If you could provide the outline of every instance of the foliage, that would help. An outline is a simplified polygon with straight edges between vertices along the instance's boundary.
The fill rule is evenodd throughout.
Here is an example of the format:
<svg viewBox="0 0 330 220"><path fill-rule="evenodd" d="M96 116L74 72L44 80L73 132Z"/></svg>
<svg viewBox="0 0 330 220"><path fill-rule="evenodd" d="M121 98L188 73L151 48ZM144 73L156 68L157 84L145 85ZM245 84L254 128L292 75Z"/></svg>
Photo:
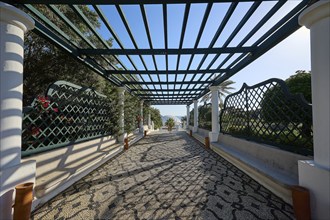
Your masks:
<svg viewBox="0 0 330 220"><path fill-rule="evenodd" d="M183 116L182 118L181 116L181 123L183 124L187 122L187 116Z"/></svg>
<svg viewBox="0 0 330 220"><path fill-rule="evenodd" d="M29 105L36 96L43 95L49 85L56 81L61 80L68 81L76 84L94 88L96 90L108 96L107 91L110 91L106 88L110 86L106 79L95 73L90 69L76 60L67 53L64 52L32 32L28 32L25 37L24 60L24 82L23 86L24 92L23 97L24 106ZM37 9L45 14L49 20L61 28L70 38L72 43L80 46L87 47L86 43L79 38L73 31L57 18L53 12L46 5L34 5ZM68 5L57 5L56 7L80 30L87 39L97 46L101 46L101 42L99 42L87 27L80 20ZM92 23L93 26L97 28L100 27L100 23L97 14L89 9L87 6L79 6L80 9ZM105 57L113 64L117 64L116 60L110 56ZM105 64L106 60L99 58L94 59L101 64ZM108 39L107 42L112 47L112 39Z"/></svg>
<svg viewBox="0 0 330 220"><path fill-rule="evenodd" d="M228 96L225 102L225 106L220 116L221 128L221 132L239 137L244 138L258 142L265 143L277 146L286 150L306 155L312 155L313 151L312 122L312 110L311 105L306 102L299 96L290 94L290 93L284 81L277 79L271 79L253 86L244 85L240 91Z"/></svg>
<svg viewBox="0 0 330 220"><path fill-rule="evenodd" d="M212 105L210 104L204 104L203 106L199 106L198 111L199 112L198 117L199 127L207 130L211 130L212 128Z"/></svg>
<svg viewBox="0 0 330 220"><path fill-rule="evenodd" d="M31 106L24 108L22 128L22 146L23 156L26 155L68 145L80 141L87 140L105 135L116 135L116 120L115 111L116 103L115 103L91 89L83 88L79 86L70 84L64 81L53 84L47 92L47 96L39 96L34 101Z"/></svg>
<svg viewBox="0 0 330 220"><path fill-rule="evenodd" d="M154 129L157 129L162 127L162 120L161 115L159 109L153 108L154 107L149 107L149 110L151 115L151 119L154 123Z"/></svg>
<svg viewBox="0 0 330 220"><path fill-rule="evenodd" d="M309 71L300 70L296 71L296 74L291 76L287 79L285 81L289 89L292 94L302 94L306 100L307 101L310 103L312 103L311 91L311 72Z"/></svg>
<svg viewBox="0 0 330 220"><path fill-rule="evenodd" d="M218 92L219 98L219 107L222 108L223 108L223 97L224 97L229 94L231 94L232 93L228 90L232 90L235 88L230 86L235 83L235 82L231 80L227 80L223 82L218 86L219 88L219 94ZM207 103L205 102L210 102L210 101L212 97L211 91L205 95L201 98L201 102Z"/></svg>
<svg viewBox="0 0 330 220"><path fill-rule="evenodd" d="M165 122L165 126L167 126L169 130L170 132L175 125L175 122L173 118L170 118Z"/></svg>
<svg viewBox="0 0 330 220"><path fill-rule="evenodd" d="M120 108L119 104L118 93L117 89L116 89L111 86L106 86L103 91L107 96L106 100L108 103L112 103L112 106L110 110L109 108L109 113L111 116L107 122L107 126L110 128L113 135L122 135L118 133L121 131L120 130L119 124L118 122L120 117L119 112L120 114Z"/></svg>
<svg viewBox="0 0 330 220"><path fill-rule="evenodd" d="M125 98L124 113L125 117L124 118L125 125L124 130L128 133L130 133L140 126L139 125L140 120L143 120L140 115L140 100L135 96L130 95L132 94L126 93L125 94Z"/></svg>
<svg viewBox="0 0 330 220"><path fill-rule="evenodd" d="M111 119L108 123L115 133L119 132L118 124L119 114L118 97L116 87L109 83L109 81L82 64L71 56L32 32L28 32L25 37L24 60L24 97L23 101L25 106L29 105L34 99L37 96L43 95L49 85L56 81L61 80L68 81L75 84L92 88L97 91L107 96L109 102L117 103L114 108ZM47 5L32 5L38 10L48 17L46 18L62 30L70 39L70 43L79 47L86 48L90 47L87 42L77 35L77 33L69 27L61 20L54 13ZM105 48L103 44L81 20L69 5L52 5L51 7L58 9L67 18L72 22L87 40L93 45L98 48ZM138 120L140 120L140 103L138 99L125 92L125 129L128 133L134 130L138 127ZM78 7L96 29L101 27L101 23L96 12L92 10L87 6L79 5ZM92 57L96 62L107 68L111 65L117 67L117 61L114 56L104 55ZM109 47L112 47L112 38L105 40ZM134 75L127 78L136 78Z"/></svg>
<svg viewBox="0 0 330 220"><path fill-rule="evenodd" d="M304 117L304 112L299 111L299 106L297 103L287 99L286 95L280 86L274 86L267 91L264 95L263 100L261 104L262 115L265 121L271 123L281 123L286 125L290 123L302 123L303 136L311 136L312 130L312 122L311 118ZM302 71L296 71L296 74L291 76L287 79L285 81L291 93L300 96L303 92L303 97L310 102L311 100L311 76L310 72Z"/></svg>
<svg viewBox="0 0 330 220"><path fill-rule="evenodd" d="M189 124L190 126L194 126L194 110L193 108L190 112L189 117Z"/></svg>

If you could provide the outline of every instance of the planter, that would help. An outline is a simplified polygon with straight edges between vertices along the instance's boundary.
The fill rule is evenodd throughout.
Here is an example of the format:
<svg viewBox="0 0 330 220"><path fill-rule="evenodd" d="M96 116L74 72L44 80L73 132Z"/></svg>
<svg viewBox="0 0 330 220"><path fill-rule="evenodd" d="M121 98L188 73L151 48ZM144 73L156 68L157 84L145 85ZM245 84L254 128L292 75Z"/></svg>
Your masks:
<svg viewBox="0 0 330 220"><path fill-rule="evenodd" d="M210 141L209 137L205 137L205 146L206 148L210 148Z"/></svg>
<svg viewBox="0 0 330 220"><path fill-rule="evenodd" d="M129 146L128 142L128 138L125 138L124 141L124 150L128 150Z"/></svg>
<svg viewBox="0 0 330 220"><path fill-rule="evenodd" d="M291 188L292 192L293 206L295 216L297 220L310 220L311 218L310 199L309 189L299 186L294 186Z"/></svg>
<svg viewBox="0 0 330 220"><path fill-rule="evenodd" d="M15 188L16 192L14 208L14 213L13 220L29 220L30 218L31 208L33 197L33 187L34 183L33 182L29 182L27 183L21 184L16 186Z"/></svg>

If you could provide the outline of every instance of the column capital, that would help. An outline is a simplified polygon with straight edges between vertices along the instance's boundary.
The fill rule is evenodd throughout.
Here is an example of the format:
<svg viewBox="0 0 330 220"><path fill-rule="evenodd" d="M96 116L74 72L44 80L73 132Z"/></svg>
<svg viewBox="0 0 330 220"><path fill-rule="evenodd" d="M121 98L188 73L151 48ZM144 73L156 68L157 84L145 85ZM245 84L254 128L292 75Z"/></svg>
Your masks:
<svg viewBox="0 0 330 220"><path fill-rule="evenodd" d="M306 9L300 14L299 19L299 24L302 25L303 25L310 29L312 25L320 20L330 16L330 1L320 1L313 4Z"/></svg>
<svg viewBox="0 0 330 220"><path fill-rule="evenodd" d="M28 15L24 12L18 9L11 5L1 2L0 3L0 21L3 22L14 25L20 28L25 32L34 28L34 20Z"/></svg>
<svg viewBox="0 0 330 220"><path fill-rule="evenodd" d="M196 104L198 103L198 100L193 100L193 103Z"/></svg>
<svg viewBox="0 0 330 220"><path fill-rule="evenodd" d="M219 86L211 86L209 87L210 91L214 92L212 91L219 91Z"/></svg>

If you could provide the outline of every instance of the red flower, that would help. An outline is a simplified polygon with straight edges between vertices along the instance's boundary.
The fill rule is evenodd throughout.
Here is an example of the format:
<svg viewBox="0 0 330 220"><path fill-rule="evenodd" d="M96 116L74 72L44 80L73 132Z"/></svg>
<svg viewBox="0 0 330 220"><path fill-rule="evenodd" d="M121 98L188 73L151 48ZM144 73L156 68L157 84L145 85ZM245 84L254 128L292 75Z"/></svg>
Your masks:
<svg viewBox="0 0 330 220"><path fill-rule="evenodd" d="M59 111L58 108L53 108L54 113L55 112L58 112Z"/></svg>
<svg viewBox="0 0 330 220"><path fill-rule="evenodd" d="M38 100L44 108L48 108L50 103L49 99L47 98L49 97L39 96L38 95Z"/></svg>

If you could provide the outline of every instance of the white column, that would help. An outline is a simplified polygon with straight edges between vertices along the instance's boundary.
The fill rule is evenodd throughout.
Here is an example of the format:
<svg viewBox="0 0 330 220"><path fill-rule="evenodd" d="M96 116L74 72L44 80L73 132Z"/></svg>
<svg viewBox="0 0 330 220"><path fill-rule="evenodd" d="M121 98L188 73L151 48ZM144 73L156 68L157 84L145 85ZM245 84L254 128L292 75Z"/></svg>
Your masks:
<svg viewBox="0 0 330 220"><path fill-rule="evenodd" d="M23 81L24 33L34 28L34 21L25 13L10 5L0 2L0 178L0 219L12 219L12 212L13 194L15 185L28 181L35 181L35 161L25 163L21 163L21 144L22 122L22 105Z"/></svg>
<svg viewBox="0 0 330 220"><path fill-rule="evenodd" d="M151 129L151 115L149 111L148 116L148 129Z"/></svg>
<svg viewBox="0 0 330 220"><path fill-rule="evenodd" d="M216 142L218 141L219 131L219 99L218 94L219 88L216 86L211 86L210 88L211 92L212 114L212 132L209 133L210 142Z"/></svg>
<svg viewBox="0 0 330 220"><path fill-rule="evenodd" d="M187 110L186 116L187 118L187 122L186 129L189 129L189 125L190 121L189 123L190 119L190 105L188 105L186 106Z"/></svg>
<svg viewBox="0 0 330 220"><path fill-rule="evenodd" d="M125 87L118 87L118 91L119 103L118 102L119 108L119 125L120 131L118 141L122 143L124 142L124 140L127 136L126 132L125 134L124 123L124 104L125 94L124 96L125 91Z"/></svg>
<svg viewBox="0 0 330 220"><path fill-rule="evenodd" d="M140 129L139 127L141 133L145 132L144 131L143 120L143 105L144 101L142 100L140 103L140 127L139 125Z"/></svg>
<svg viewBox="0 0 330 220"><path fill-rule="evenodd" d="M197 132L198 130L198 100L194 100L193 103L194 101L194 123L193 132Z"/></svg>
<svg viewBox="0 0 330 220"><path fill-rule="evenodd" d="M314 160L308 161L299 161L299 184L309 189L311 194L311 207L313 219L330 219L330 186L330 124L329 126L330 116L329 100L330 94L330 73L329 62L330 58L329 54L330 50L330 1L320 1L315 3L303 11L299 18L299 23L310 29L311 45L311 64L312 80L313 124L314 146Z"/></svg>

